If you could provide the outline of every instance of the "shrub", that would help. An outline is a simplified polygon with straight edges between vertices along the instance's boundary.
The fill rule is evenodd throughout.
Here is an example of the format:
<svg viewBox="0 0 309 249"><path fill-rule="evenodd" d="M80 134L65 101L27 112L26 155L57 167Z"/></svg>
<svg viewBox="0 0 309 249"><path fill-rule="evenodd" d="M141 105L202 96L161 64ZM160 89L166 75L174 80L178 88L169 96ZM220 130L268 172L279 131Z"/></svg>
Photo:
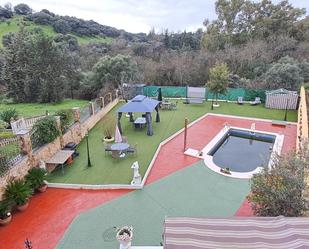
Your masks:
<svg viewBox="0 0 309 249"><path fill-rule="evenodd" d="M56 116L60 116L61 128L62 132L64 132L68 127L69 126L73 119L73 114L72 110L68 109L66 110L60 110L56 112Z"/></svg>
<svg viewBox="0 0 309 249"><path fill-rule="evenodd" d="M52 142L53 141L59 136L60 136L60 130L58 129L55 117L47 117L36 122L32 129L32 138L30 139L34 139L40 145Z"/></svg>
<svg viewBox="0 0 309 249"><path fill-rule="evenodd" d="M252 205L253 210L256 215L263 216L277 216L281 215L286 216L300 216L305 210L305 200L303 196L303 192L306 188L305 177L305 170L308 166L309 158L308 151L302 155L292 154L277 158L275 165L273 166L271 170L265 170L261 173L254 176L251 180L251 191L252 193L249 199Z"/></svg>
<svg viewBox="0 0 309 249"><path fill-rule="evenodd" d="M1 132L0 135L0 139L4 139L13 138L15 135L11 132Z"/></svg>
<svg viewBox="0 0 309 249"><path fill-rule="evenodd" d="M29 170L27 175L26 176L26 181L29 186L34 190L36 190L44 185L46 183L44 182L46 179L46 170L39 168L33 168Z"/></svg>
<svg viewBox="0 0 309 249"><path fill-rule="evenodd" d="M4 130L5 129L9 126L9 124L2 120L0 120L0 131ZM3 133L0 133L0 139L2 134Z"/></svg>
<svg viewBox="0 0 309 249"><path fill-rule="evenodd" d="M33 192L29 185L24 182L26 181L22 180L13 180L9 182L5 189L4 197L6 200L11 202L18 206L20 206L26 203L31 196Z"/></svg>
<svg viewBox="0 0 309 249"><path fill-rule="evenodd" d="M18 113L16 109L15 108L11 108L6 110L5 110L1 112L0 113L0 119L9 124L10 124L11 120L14 119L12 120L17 120L18 116Z"/></svg>

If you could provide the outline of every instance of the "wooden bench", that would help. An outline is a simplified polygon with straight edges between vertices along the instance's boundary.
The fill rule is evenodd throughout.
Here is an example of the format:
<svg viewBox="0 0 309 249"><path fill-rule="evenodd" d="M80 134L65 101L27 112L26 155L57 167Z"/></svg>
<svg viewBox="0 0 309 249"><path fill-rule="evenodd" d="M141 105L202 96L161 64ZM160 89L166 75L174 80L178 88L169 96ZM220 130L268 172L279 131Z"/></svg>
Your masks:
<svg viewBox="0 0 309 249"><path fill-rule="evenodd" d="M287 126L287 122L285 121L276 120L272 120L272 125L279 126L285 126L283 127Z"/></svg>

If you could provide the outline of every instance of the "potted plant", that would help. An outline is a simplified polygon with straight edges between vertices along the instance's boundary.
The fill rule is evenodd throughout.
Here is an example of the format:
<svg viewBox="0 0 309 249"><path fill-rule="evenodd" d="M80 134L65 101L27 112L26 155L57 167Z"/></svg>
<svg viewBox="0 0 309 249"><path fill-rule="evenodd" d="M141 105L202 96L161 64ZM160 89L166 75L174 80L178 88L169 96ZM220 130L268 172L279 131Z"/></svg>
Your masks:
<svg viewBox="0 0 309 249"><path fill-rule="evenodd" d="M104 126L104 136L103 141L109 143L107 142L112 142L114 141L114 137L113 135L115 128L115 121L113 119L109 118L108 120L108 118L103 120Z"/></svg>
<svg viewBox="0 0 309 249"><path fill-rule="evenodd" d="M122 228L118 228L117 235L116 233L116 238L120 244L120 249L130 249L131 247L131 243L133 236L133 228L130 226L123 226Z"/></svg>
<svg viewBox="0 0 309 249"><path fill-rule="evenodd" d="M28 206L29 202L29 199L34 191L31 188L25 181L20 179L21 180L11 180L7 186L6 187L4 195L5 199L15 204L17 208L17 210L21 211L25 210Z"/></svg>
<svg viewBox="0 0 309 249"><path fill-rule="evenodd" d="M26 177L26 181L29 186L35 191L36 190L42 193L46 191L47 187L46 180L46 170L41 168L35 167L28 171L28 173Z"/></svg>
<svg viewBox="0 0 309 249"><path fill-rule="evenodd" d="M11 222L12 217L11 212L11 203L9 201L5 200L4 200L0 202L0 225L6 225Z"/></svg>

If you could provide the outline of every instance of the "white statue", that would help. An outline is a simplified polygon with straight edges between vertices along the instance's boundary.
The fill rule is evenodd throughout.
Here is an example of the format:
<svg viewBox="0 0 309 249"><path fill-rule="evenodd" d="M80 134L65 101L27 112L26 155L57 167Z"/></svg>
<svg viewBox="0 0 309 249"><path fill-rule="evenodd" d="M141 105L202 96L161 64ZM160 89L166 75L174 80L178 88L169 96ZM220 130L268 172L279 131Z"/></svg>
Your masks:
<svg viewBox="0 0 309 249"><path fill-rule="evenodd" d="M43 160L39 160L39 168L46 170L46 165L44 161Z"/></svg>
<svg viewBox="0 0 309 249"><path fill-rule="evenodd" d="M139 172L139 166L137 161L133 163L131 167L134 171L133 176L133 180L131 181L131 185L140 185L141 183L141 176Z"/></svg>

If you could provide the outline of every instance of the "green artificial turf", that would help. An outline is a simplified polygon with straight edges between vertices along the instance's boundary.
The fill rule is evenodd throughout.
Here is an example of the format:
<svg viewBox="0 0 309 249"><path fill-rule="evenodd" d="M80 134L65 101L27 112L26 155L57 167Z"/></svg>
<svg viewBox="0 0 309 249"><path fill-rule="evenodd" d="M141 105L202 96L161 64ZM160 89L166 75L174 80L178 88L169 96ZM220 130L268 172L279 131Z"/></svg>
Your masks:
<svg viewBox="0 0 309 249"><path fill-rule="evenodd" d="M20 117L29 117L33 116L44 115L47 111L51 114L52 114L59 110L66 109L70 109L74 107L82 107L88 104L89 102L90 101L82 100L70 99L66 99L59 103L41 103L43 104L35 103L30 103L8 104L0 104L0 112L5 110L7 109L14 108L17 110Z"/></svg>
<svg viewBox="0 0 309 249"><path fill-rule="evenodd" d="M133 246L159 246L162 242L163 224L165 216L209 216L216 217L233 216L245 198L250 189L248 180L243 180L222 176L210 170L204 165L203 160L199 162L191 166L178 171L147 186L141 190L137 190L107 203L90 210L76 217L57 246L57 249L79 249L90 248L94 249L105 248L118 248L115 238L115 229L112 227L120 227L126 225L132 225L134 229Z"/></svg>
<svg viewBox="0 0 309 249"><path fill-rule="evenodd" d="M87 158L86 143L85 139L79 144L78 149L80 156L76 158L73 164L69 167L65 167L64 175L60 169L54 171L48 178L49 182L64 183L99 184L129 184L132 179L132 171L131 166L134 161L139 161L140 171L143 177L147 169L160 142L169 137L184 126L184 118L187 116L190 122L210 111L210 103L208 102L201 105L186 105L179 102L177 111L165 110L160 112L161 122L157 123L153 122L154 136L146 136L146 128L142 130L136 130L123 114L122 121L123 135L127 136L131 145L137 144L137 155L127 155L125 158L117 159L105 154L102 139L104 135L104 124L105 118L98 123L90 132L89 137L90 154L92 167L87 168ZM219 103L222 105L213 112L227 114L252 117L283 120L284 116L284 111L280 110L272 110L264 108L262 105L256 106L244 105L240 106L234 103ZM289 111L288 117L290 121L296 121L296 111ZM115 111L120 107L120 103L106 117L112 116L116 117ZM153 120L155 120L155 111L153 114Z"/></svg>

